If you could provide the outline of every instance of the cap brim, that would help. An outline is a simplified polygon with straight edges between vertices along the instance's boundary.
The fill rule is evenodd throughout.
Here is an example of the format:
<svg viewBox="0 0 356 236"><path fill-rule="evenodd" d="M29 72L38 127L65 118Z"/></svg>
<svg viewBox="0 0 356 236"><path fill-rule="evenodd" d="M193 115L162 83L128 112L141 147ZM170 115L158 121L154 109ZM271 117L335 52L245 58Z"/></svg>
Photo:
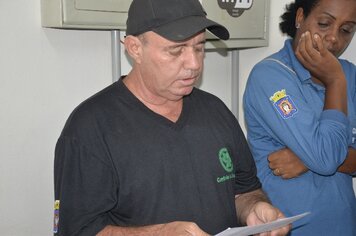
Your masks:
<svg viewBox="0 0 356 236"><path fill-rule="evenodd" d="M191 37L205 29L209 30L213 34L220 39L226 40L229 39L229 31L223 26L213 21L201 16L189 16L160 26L151 30L158 34L167 39L174 41L183 41Z"/></svg>

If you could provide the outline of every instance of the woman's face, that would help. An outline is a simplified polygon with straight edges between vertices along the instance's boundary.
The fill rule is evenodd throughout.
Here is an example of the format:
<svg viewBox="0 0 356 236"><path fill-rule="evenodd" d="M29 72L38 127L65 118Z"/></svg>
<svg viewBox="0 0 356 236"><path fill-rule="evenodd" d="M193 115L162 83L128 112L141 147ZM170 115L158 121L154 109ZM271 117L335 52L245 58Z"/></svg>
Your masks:
<svg viewBox="0 0 356 236"><path fill-rule="evenodd" d="M306 31L310 31L312 35L317 33L323 40L324 45L334 56L339 57L348 46L354 35L356 27L356 0L320 0L318 4L312 10L306 18L304 18L302 7L298 9L296 17L296 25L300 26L297 30L294 40L294 47L295 49L302 33Z"/></svg>

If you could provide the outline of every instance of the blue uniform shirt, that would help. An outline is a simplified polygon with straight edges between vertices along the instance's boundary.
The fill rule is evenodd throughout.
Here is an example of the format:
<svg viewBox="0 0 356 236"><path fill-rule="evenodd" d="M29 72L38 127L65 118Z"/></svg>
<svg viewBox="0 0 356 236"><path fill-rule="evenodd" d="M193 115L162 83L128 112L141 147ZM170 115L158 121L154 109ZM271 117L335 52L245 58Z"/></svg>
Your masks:
<svg viewBox="0 0 356 236"><path fill-rule="evenodd" d="M355 140L356 132L356 69L355 65L345 60L340 60L347 79L348 93L348 116L337 110L323 110L324 104L325 88L312 82L310 74L295 57L290 38L282 49L278 52L260 62L253 68L246 86L244 97L244 104L245 118L248 129L247 135L258 170L258 175L273 204L282 210L285 215L289 216L305 212L312 212L308 216L294 223L291 235L331 235L356 236L356 200L352 185L352 176L335 171L344 162L349 146L356 148ZM268 155L285 147L290 148L304 163L309 168L308 172L296 178L285 180L274 175L268 164Z"/></svg>

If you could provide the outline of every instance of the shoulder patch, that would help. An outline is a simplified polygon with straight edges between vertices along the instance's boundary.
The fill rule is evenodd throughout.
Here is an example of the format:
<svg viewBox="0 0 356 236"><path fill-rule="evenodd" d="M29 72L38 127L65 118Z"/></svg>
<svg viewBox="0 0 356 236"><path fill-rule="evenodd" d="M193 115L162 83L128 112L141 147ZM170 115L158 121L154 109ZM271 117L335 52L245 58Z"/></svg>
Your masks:
<svg viewBox="0 0 356 236"><path fill-rule="evenodd" d="M270 97L270 101L272 101L275 108L284 120L285 119L292 117L295 113L296 114L298 110L295 104L290 96L288 95L287 94L285 89L284 89L274 93L273 96Z"/></svg>
<svg viewBox="0 0 356 236"><path fill-rule="evenodd" d="M60 202L59 200L55 200L54 207L54 217L53 228L53 232L54 234L58 233L58 229L59 217L59 212Z"/></svg>

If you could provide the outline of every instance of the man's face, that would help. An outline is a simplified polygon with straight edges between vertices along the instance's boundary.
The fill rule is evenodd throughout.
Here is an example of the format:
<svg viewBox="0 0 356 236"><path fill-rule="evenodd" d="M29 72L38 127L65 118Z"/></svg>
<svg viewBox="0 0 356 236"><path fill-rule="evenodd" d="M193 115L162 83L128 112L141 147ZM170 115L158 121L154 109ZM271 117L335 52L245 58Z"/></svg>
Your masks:
<svg viewBox="0 0 356 236"><path fill-rule="evenodd" d="M170 41L153 32L147 32L141 37L142 47L142 56L138 67L145 87L151 94L153 96L174 101L179 100L184 96L190 94L196 81L200 78L203 68L205 37L205 33L202 32L185 41L179 42Z"/></svg>
<svg viewBox="0 0 356 236"><path fill-rule="evenodd" d="M300 35L308 29L313 34L318 34L322 38L326 48L338 58L347 47L351 41L355 32L356 26L356 0L321 0L315 8L310 13L307 18L303 19L302 12L298 11L297 22L301 23L301 28L297 34L296 42L298 42Z"/></svg>

